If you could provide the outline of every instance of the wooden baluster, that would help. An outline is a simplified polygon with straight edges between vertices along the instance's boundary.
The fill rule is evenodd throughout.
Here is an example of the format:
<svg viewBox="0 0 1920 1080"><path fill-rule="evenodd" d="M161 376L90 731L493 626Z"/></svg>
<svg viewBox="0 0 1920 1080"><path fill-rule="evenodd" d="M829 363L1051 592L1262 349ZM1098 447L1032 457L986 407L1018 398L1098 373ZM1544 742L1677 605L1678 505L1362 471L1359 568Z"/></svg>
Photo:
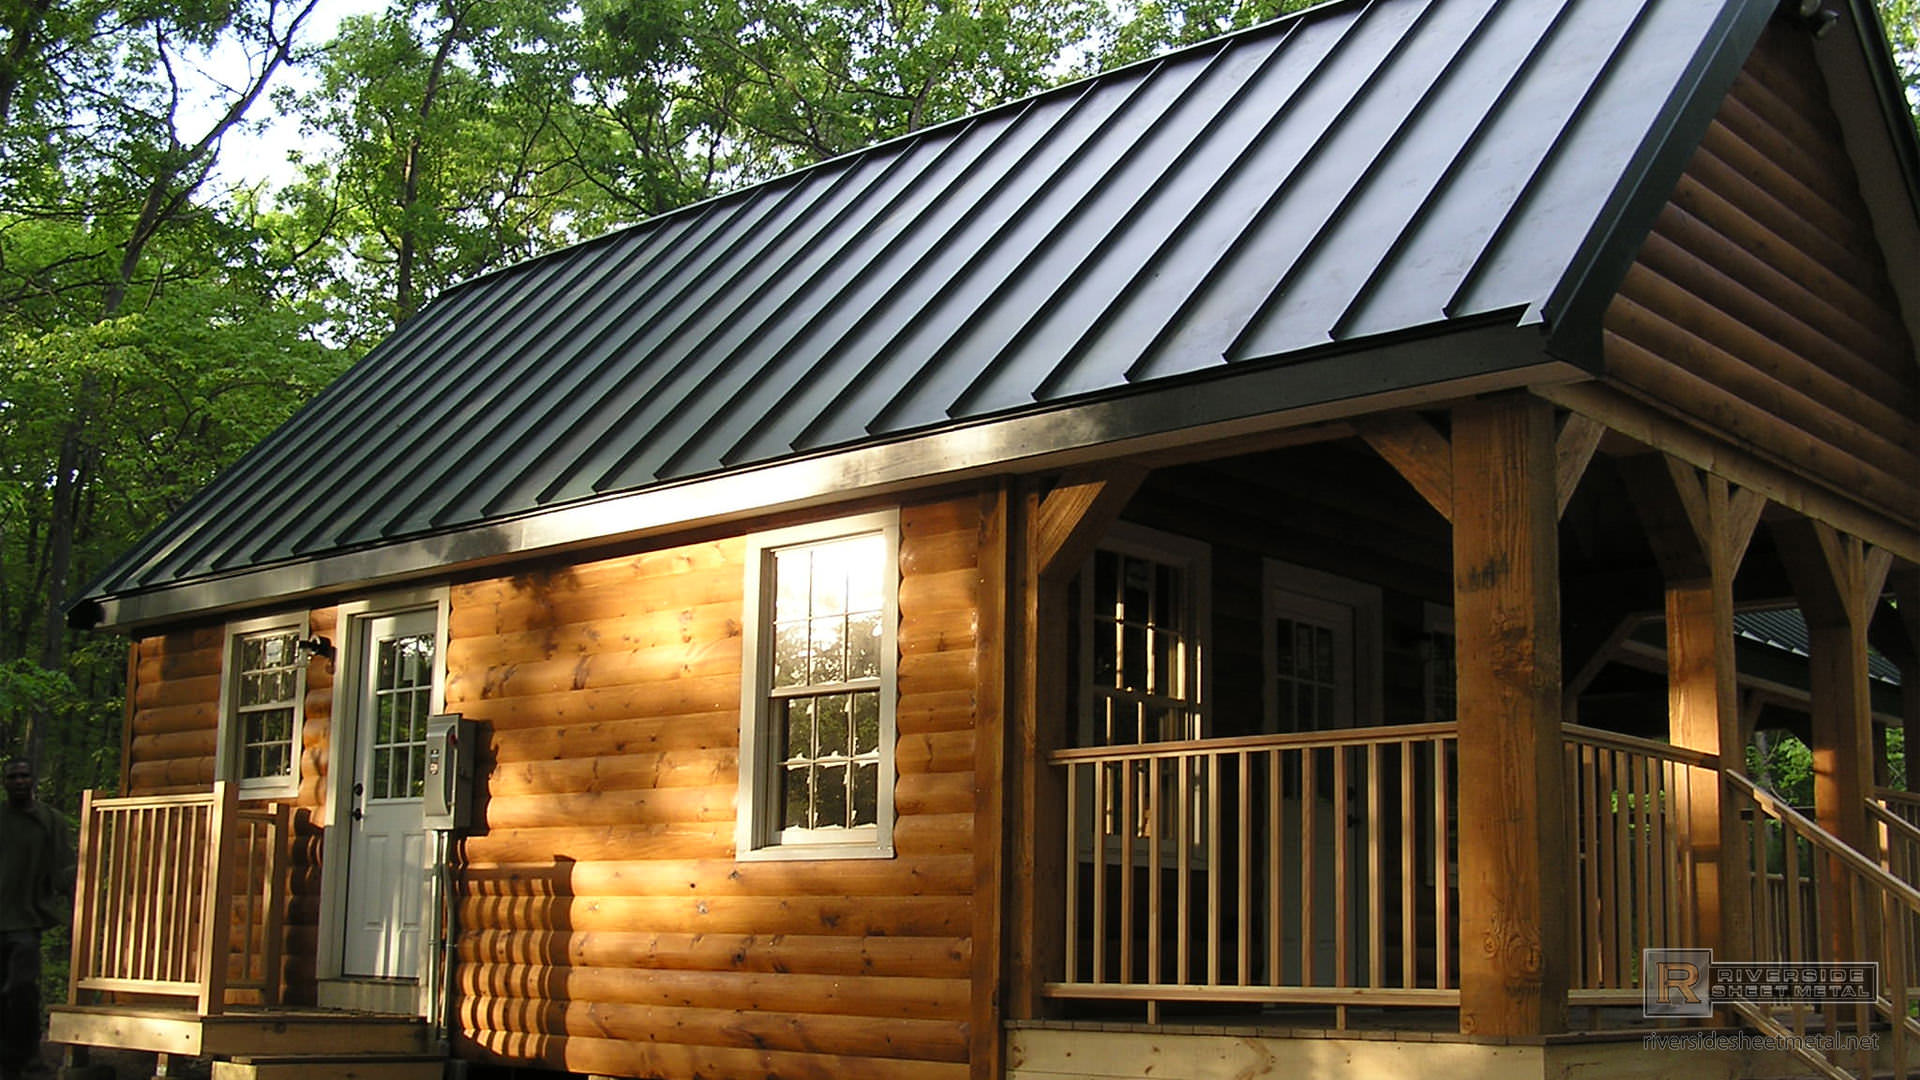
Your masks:
<svg viewBox="0 0 1920 1080"><path fill-rule="evenodd" d="M1137 822L1135 761L1125 761L1120 766L1120 808L1116 821L1120 831L1119 872L1120 876L1119 955L1118 981L1122 983L1136 982L1137 977L1133 963L1135 874L1134 845Z"/></svg>
<svg viewBox="0 0 1920 1080"><path fill-rule="evenodd" d="M1237 916L1238 946L1236 958L1238 985L1251 985L1252 867L1253 797L1251 755L1243 750L1236 754L1238 765L1238 863L1237 886L1238 905Z"/></svg>
<svg viewBox="0 0 1920 1080"><path fill-rule="evenodd" d="M1164 830L1162 797L1160 778L1164 762L1151 759L1147 764L1149 771L1148 801L1150 806L1147 816L1152 831L1149 840L1148 964L1147 981L1151 984L1161 983L1162 931L1163 912L1162 907L1163 834Z"/></svg>
<svg viewBox="0 0 1920 1080"><path fill-rule="evenodd" d="M1194 846L1192 811L1194 792L1192 785L1192 757L1174 757L1181 770L1179 817L1181 824L1179 848L1172 857L1180 868L1172 888L1175 892L1175 921L1179 926L1179 940L1176 944L1180 986L1192 984L1192 921L1192 850Z"/></svg>
<svg viewBox="0 0 1920 1080"><path fill-rule="evenodd" d="M1269 816L1267 837L1268 901L1268 937L1266 985L1277 986L1282 984L1283 884L1282 838L1284 825L1283 814L1283 787L1280 750L1267 751L1268 810Z"/></svg>
<svg viewBox="0 0 1920 1080"><path fill-rule="evenodd" d="M1368 987L1379 988L1384 984L1384 929L1385 917L1383 896L1381 815L1379 794L1380 782L1379 742L1369 742L1366 747L1366 798L1368 923L1367 932L1368 956Z"/></svg>
<svg viewBox="0 0 1920 1080"><path fill-rule="evenodd" d="M1316 839L1315 834L1316 805L1315 779L1317 750L1304 747L1299 753L1301 765L1301 821L1300 846L1301 888L1298 909L1300 913L1301 987L1318 986L1314 952Z"/></svg>
<svg viewBox="0 0 1920 1080"><path fill-rule="evenodd" d="M1417 985L1416 956L1417 933L1414 904L1416 895L1415 872L1418 827L1414 780L1416 769L1415 743L1408 740L1400 742L1400 837L1401 865L1399 869L1401 883L1400 902L1402 916L1401 937L1402 968L1400 985L1409 989Z"/></svg>
<svg viewBox="0 0 1920 1080"><path fill-rule="evenodd" d="M1208 754L1207 759L1207 865L1206 869L1207 907L1208 983L1216 986L1221 984L1221 897L1220 802L1219 798L1220 764L1218 754Z"/></svg>
<svg viewBox="0 0 1920 1080"><path fill-rule="evenodd" d="M1351 935L1348 872L1348 823L1350 811L1348 800L1348 755L1345 747L1335 746L1332 750L1334 770L1333 787L1332 831L1334 854L1332 862L1334 905L1334 987L1341 988L1349 987L1349 944ZM1342 1029L1346 1026L1345 1006L1336 1007L1336 1026Z"/></svg>
<svg viewBox="0 0 1920 1080"><path fill-rule="evenodd" d="M1110 779L1112 766L1105 763L1095 764L1094 812L1097 819L1091 863L1092 873L1092 981L1097 984L1105 982L1107 935L1105 850L1111 815L1108 803L1112 796Z"/></svg>
<svg viewBox="0 0 1920 1080"><path fill-rule="evenodd" d="M1076 763L1067 765L1065 779L1066 800L1065 809L1065 834L1064 916L1065 930L1063 946L1065 981L1075 982L1081 979L1078 953L1079 931L1079 878L1078 839L1080 830L1092 824L1080 822L1079 778L1083 766ZM1092 765L1083 767L1097 769L1102 766ZM1097 847L1099 840L1096 834L1094 840Z"/></svg>
<svg viewBox="0 0 1920 1080"><path fill-rule="evenodd" d="M1451 832L1448 821L1449 798L1448 743L1437 743L1434 758L1434 786L1435 794L1433 810L1435 843L1434 904L1436 915L1436 988L1453 989L1456 984L1450 977L1452 946L1454 939L1454 916L1450 902L1449 880L1451 871Z"/></svg>

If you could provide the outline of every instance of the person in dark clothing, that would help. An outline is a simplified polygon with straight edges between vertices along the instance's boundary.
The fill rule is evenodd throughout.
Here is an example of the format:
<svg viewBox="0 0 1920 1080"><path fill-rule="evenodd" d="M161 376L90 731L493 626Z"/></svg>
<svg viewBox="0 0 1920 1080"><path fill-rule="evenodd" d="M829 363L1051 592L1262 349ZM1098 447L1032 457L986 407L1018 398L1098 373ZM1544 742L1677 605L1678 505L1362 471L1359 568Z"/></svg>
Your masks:
<svg viewBox="0 0 1920 1080"><path fill-rule="evenodd" d="M73 869L63 822L53 811L35 799L35 772L28 761L14 758L4 768L5 803L0 805L0 977L0 1078L8 1080L40 1069L40 1003L39 984L42 931L66 921Z"/></svg>

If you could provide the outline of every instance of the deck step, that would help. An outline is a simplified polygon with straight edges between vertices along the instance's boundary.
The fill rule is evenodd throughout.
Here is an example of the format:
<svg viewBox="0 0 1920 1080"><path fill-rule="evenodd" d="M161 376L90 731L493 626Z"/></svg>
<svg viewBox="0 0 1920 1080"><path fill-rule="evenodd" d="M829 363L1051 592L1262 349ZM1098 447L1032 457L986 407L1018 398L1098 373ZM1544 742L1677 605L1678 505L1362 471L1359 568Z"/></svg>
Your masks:
<svg viewBox="0 0 1920 1080"><path fill-rule="evenodd" d="M211 1080L441 1080L445 1069L445 1056L434 1054L327 1054L311 1055L245 1056L213 1063Z"/></svg>

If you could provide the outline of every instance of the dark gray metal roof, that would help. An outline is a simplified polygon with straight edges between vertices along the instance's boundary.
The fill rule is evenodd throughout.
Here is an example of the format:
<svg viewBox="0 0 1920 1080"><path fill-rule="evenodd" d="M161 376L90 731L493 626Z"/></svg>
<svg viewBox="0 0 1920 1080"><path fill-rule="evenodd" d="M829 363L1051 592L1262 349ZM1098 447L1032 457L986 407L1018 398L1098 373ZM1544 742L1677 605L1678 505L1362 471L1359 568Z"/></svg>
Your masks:
<svg viewBox="0 0 1920 1080"><path fill-rule="evenodd" d="M1564 360L1598 325L1566 327L1566 313L1609 293L1775 5L1768 0L1345 0L797 172L469 282L439 298L104 575L87 593L94 602L407 543L456 562L459 530L574 509L617 495L839 450L1316 361L1315 378L1267 382L1245 409L1270 412L1459 377L1446 362L1376 362L1373 346L1491 325L1527 328L1532 346L1498 364L1544 361L1548 334Z"/></svg>
<svg viewBox="0 0 1920 1080"><path fill-rule="evenodd" d="M1810 638L1803 613L1796 608L1738 611L1734 619L1737 637L1790 653L1803 659L1810 656ZM1870 648L1868 656L1869 676L1884 683L1896 686L1901 683L1898 666L1876 650Z"/></svg>

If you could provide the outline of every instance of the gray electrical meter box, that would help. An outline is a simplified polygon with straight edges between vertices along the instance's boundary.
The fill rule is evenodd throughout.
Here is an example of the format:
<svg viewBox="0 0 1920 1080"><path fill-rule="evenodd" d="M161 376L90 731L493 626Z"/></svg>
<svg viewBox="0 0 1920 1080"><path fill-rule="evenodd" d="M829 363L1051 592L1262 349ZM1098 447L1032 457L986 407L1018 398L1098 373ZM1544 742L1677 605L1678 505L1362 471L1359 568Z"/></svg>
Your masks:
<svg viewBox="0 0 1920 1080"><path fill-rule="evenodd" d="M461 830L471 826L475 758L479 749L476 723L455 714L429 716L427 720L423 818L428 830Z"/></svg>

